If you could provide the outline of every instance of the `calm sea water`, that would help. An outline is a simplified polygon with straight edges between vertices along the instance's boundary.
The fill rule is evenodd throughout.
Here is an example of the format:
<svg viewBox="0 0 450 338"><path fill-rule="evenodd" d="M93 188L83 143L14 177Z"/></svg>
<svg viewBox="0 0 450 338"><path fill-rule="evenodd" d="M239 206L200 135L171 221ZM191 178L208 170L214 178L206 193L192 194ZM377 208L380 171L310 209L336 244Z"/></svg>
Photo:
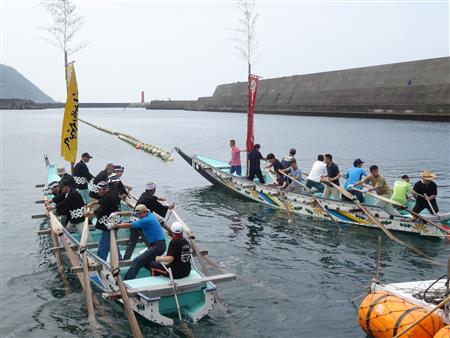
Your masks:
<svg viewBox="0 0 450 338"><path fill-rule="evenodd" d="M433 257L441 266L431 264L387 239L380 231L347 225L338 233L332 223L298 218L290 225L284 212L241 199L209 184L179 157L167 163L135 149L116 138L80 123L79 130L79 153L88 151L95 157L88 165L95 174L111 161L125 166L124 182L133 186L136 195L142 192L146 181L157 181L159 195L175 201L182 216L195 232L201 248L209 251L211 257L240 278L236 281L219 286L220 295L227 306L226 314L217 309L191 329L196 337L229 337L235 331L243 337L365 337L358 326L356 311L350 300L364 293L374 272L377 236L382 236L381 278L384 283L437 278L446 273L446 262L450 246L442 240L424 239L413 235L397 234L400 238L421 248ZM62 109L38 111L2 111L1 145L1 335L7 337L81 337L90 335L82 291L76 278L70 278L70 288L65 288L57 272L47 238L37 236L37 230L44 224L29 217L42 212L42 206L34 203L42 194L34 185L44 182L46 173L43 158L46 153L55 164L64 164L58 154ZM390 183L405 173L417 177L422 169L431 169L439 175L438 184L450 184L449 163L450 123L257 115L255 123L257 143L262 144L262 153L273 152L281 157L292 146L296 147L302 168L308 170L318 153L332 153L341 170L347 169L355 158L360 157L369 165L377 164ZM188 153L197 153L224 160L229 158L228 140L234 137L239 145L244 145L246 117L241 114L169 111L147 111L139 109L81 109L80 117L99 125L133 135L147 143L157 144L169 150L176 145ZM117 305L101 300L101 310L96 313L105 337L120 337L131 336L123 310ZM163 328L140 322L145 337L183 337L179 327ZM440 188L439 203L442 210L449 211L450 188Z"/></svg>

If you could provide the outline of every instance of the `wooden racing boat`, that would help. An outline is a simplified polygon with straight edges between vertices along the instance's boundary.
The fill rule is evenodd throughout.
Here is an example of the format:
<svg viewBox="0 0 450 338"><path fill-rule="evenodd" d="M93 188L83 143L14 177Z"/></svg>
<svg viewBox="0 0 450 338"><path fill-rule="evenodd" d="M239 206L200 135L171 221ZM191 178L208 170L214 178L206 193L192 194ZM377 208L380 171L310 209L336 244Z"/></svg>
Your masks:
<svg viewBox="0 0 450 338"><path fill-rule="evenodd" d="M283 192L281 196L270 175L264 173L266 184L262 184L256 179L252 182L245 178L229 172L230 167L229 163L199 155L188 155L176 146L175 148L179 155L195 170L212 184L220 186L233 193L251 200L274 208L287 209L291 212L304 216L327 220L332 217L337 221L344 224L353 224L373 228L379 228L368 217L367 215L350 201L322 198L320 193L315 196L323 208L312 198L311 194L301 189L295 192ZM416 220L406 211L400 211L400 215L394 215L388 212L381 207L374 205L376 201L372 196L366 196L364 205L387 229L418 234L423 236L438 237L444 238L450 227L450 213L435 216L424 214L429 220L440 223L439 228L423 220ZM244 166L241 172L246 172ZM326 208L328 212L323 209Z"/></svg>
<svg viewBox="0 0 450 338"><path fill-rule="evenodd" d="M151 276L146 268L141 270L135 279L124 281L133 310L142 317L156 324L167 326L173 325L177 312L177 306L174 294L174 288L169 278L162 276ZM179 306L184 317L194 323L204 317L214 308L214 293L216 289L216 283L234 280L236 275L229 273L211 276L206 276L201 273L195 263L191 256L192 269L188 277L175 280ZM119 288L114 278L110 264L97 256L98 242L102 234L101 230L91 229L90 232L93 242L86 244L86 250L89 267L89 279L94 288L101 292L104 298L124 303L120 296ZM62 226L54 215L51 215L51 228L48 233L55 227L63 230L57 238L58 249L71 247L74 251L69 256L73 272L79 274L82 269L82 257L79 251L81 234L77 232L72 233ZM117 234L119 249L123 256L129 233L129 229L119 229ZM59 181L60 177L58 176L54 165L48 165L47 185L53 181ZM120 261L120 274L123 278L132 261ZM133 254L132 259L136 257L145 247L143 243L138 243ZM122 204L122 210L128 210L129 206ZM166 233L166 241L168 246L170 239Z"/></svg>

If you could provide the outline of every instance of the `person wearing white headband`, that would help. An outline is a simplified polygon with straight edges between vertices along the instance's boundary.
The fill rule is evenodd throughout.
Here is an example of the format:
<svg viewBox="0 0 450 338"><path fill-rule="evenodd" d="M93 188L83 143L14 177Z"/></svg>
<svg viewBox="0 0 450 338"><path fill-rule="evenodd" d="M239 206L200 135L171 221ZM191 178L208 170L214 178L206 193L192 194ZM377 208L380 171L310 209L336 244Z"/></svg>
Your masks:
<svg viewBox="0 0 450 338"><path fill-rule="evenodd" d="M183 224L179 222L174 222L171 226L172 239L170 242L165 256L157 256L154 261L150 263L150 269L153 276L162 275L167 276L167 273L162 265L163 264L172 269L173 278L177 279L186 277L190 274L191 268L191 252L189 243L183 236Z"/></svg>
<svg viewBox="0 0 450 338"><path fill-rule="evenodd" d="M140 204L144 204L149 210L156 213L164 218L166 216L168 209L173 209L175 205L167 203L160 203L162 202L166 202L166 199L162 197L158 197L155 195L156 187L156 183L150 182L145 185L145 191L142 193L137 202L136 205Z"/></svg>
<svg viewBox="0 0 450 338"><path fill-rule="evenodd" d="M49 195L53 195L52 199L47 199L45 202L46 206L51 204L52 203L58 203L64 200L65 198L65 192L64 194L61 190L60 182L54 181L49 184L48 189L49 190L47 194Z"/></svg>

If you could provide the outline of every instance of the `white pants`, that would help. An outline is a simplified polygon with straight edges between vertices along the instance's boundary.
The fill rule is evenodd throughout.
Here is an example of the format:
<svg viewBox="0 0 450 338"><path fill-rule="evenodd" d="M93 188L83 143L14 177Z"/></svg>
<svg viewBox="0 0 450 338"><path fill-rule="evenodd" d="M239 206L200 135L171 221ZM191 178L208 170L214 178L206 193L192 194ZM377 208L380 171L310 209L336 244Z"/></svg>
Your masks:
<svg viewBox="0 0 450 338"><path fill-rule="evenodd" d="M325 184L325 188L322 195L322 198L329 198L330 194L332 194L333 195L333 199L338 200L340 199L340 191L336 188L332 186L326 185Z"/></svg>

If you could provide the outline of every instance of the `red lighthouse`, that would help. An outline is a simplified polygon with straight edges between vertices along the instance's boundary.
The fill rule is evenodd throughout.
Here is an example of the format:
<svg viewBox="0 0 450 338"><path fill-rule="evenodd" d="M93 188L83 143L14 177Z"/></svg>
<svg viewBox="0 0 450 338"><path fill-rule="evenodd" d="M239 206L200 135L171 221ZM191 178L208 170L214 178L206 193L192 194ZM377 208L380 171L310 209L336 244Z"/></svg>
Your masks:
<svg viewBox="0 0 450 338"><path fill-rule="evenodd" d="M144 95L144 91L141 91L141 103L144 103L145 102Z"/></svg>

